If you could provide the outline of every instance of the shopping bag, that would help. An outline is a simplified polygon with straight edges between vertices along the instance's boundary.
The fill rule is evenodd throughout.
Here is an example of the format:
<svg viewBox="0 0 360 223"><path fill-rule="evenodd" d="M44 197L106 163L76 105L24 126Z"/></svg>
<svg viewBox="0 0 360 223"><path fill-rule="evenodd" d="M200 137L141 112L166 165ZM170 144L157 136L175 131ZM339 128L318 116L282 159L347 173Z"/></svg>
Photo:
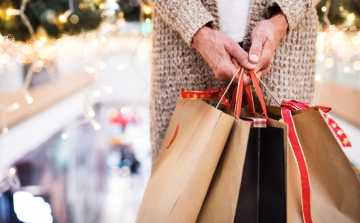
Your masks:
<svg viewBox="0 0 360 223"><path fill-rule="evenodd" d="M328 115L324 115L320 108L312 107L299 110L291 110L291 120L283 119L290 122L289 129L293 128L293 136L291 144L294 149L296 143L301 146L299 148L305 158L303 162L309 178L309 190L305 190L301 187L302 183L302 176L299 176L299 167L295 168L297 164L301 164L300 159L294 155L289 161L289 175L287 200L288 206L288 222L338 222L347 223L360 222L360 182L357 176L342 149L341 145L346 146L350 144L346 136L333 120ZM310 191L310 197L303 196ZM290 170L293 174L290 181ZM301 103L293 103L301 107ZM338 128L336 133L332 128ZM283 102L283 115L285 106Z"/></svg>
<svg viewBox="0 0 360 223"><path fill-rule="evenodd" d="M250 128L248 120L237 119L235 122L213 178L197 221L198 222L269 222L269 218L276 222L285 222L285 185L284 150L287 146L284 136L284 123L279 123L277 127L257 128ZM239 116L242 96L242 74L240 74L237 98L236 103L236 116ZM241 112L243 117L254 116L254 113L247 112L242 109ZM270 125L278 123L278 121L272 120L268 120Z"/></svg>
<svg viewBox="0 0 360 223"><path fill-rule="evenodd" d="M286 155L286 182L287 198L286 202L287 208L287 222L303 222L307 223L316 222L360 222L360 182L349 161L344 153L342 148L350 147L351 145L346 135L333 119L327 113L332 109L320 106L315 106L309 103L294 101L285 101L280 104L274 96L280 107L275 107L267 108L267 111L272 110L271 117L279 117L281 121L287 124L288 136L288 147ZM261 80L258 78L265 88L272 95ZM251 76L257 75L250 71Z"/></svg>
<svg viewBox="0 0 360 223"><path fill-rule="evenodd" d="M146 188L144 196L137 217L137 222L195 222L199 213L215 170L234 122L233 117L213 107L201 100L179 99L175 109L156 161L152 169L152 173ZM216 97L222 92L214 90L205 92L202 94L196 93L185 95L186 98L196 97L203 98L209 98ZM223 98L219 101L223 102Z"/></svg>

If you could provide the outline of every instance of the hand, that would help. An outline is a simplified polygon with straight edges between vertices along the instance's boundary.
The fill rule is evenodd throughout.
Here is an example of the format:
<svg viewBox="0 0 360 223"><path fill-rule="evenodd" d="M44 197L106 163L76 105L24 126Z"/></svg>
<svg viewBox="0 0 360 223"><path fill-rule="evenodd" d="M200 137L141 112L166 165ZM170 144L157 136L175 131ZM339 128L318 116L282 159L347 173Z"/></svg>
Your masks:
<svg viewBox="0 0 360 223"><path fill-rule="evenodd" d="M220 31L214 30L208 27L204 26L197 32L193 38L192 46L200 53L210 66L214 72L217 79L226 81L230 81L235 73L238 67L238 62L247 69L255 69L255 64L250 63L248 59L248 53L243 50L238 43L227 36L227 35Z"/></svg>
<svg viewBox="0 0 360 223"><path fill-rule="evenodd" d="M251 37L251 47L249 53L249 62L256 64L255 72L257 72L258 76L261 77L265 75L269 71L272 58L276 48L279 44L281 40L287 33L288 24L285 15L280 11L273 16L269 19L258 22L252 32ZM243 84L248 85L247 82Z"/></svg>

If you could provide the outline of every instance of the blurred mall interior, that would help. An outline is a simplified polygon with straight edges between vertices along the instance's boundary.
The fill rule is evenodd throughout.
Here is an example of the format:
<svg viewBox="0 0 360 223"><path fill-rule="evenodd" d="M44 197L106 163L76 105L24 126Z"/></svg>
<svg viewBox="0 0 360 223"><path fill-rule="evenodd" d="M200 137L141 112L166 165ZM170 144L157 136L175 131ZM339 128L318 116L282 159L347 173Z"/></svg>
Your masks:
<svg viewBox="0 0 360 223"><path fill-rule="evenodd" d="M1 1L0 6L0 143L0 222L57 223L130 223L135 221L146 185L151 173L149 106L151 57L152 7L149 2L140 0L89 0L59 1L58 5L49 4L50 0L44 0L41 7L29 1L27 7L20 1ZM330 114L347 134L352 144L352 148L343 148L355 171L360 175L360 118L358 112L360 108L360 4L349 0L321 0L317 6L320 23L317 44L317 66L315 99L313 103L332 107Z"/></svg>

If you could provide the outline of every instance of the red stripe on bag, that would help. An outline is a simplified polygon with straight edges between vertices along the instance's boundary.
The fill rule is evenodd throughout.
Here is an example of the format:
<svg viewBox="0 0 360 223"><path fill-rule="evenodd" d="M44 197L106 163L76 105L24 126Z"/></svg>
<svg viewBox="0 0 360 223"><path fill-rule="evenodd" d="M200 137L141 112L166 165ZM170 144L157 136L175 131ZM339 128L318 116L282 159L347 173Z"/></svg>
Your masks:
<svg viewBox="0 0 360 223"><path fill-rule="evenodd" d="M222 104L228 107L230 106L229 101L227 96L224 96L222 99L223 93L222 93L226 85L222 85L219 89L211 89L203 91L185 91L181 90L180 93L181 98L184 99L197 99L210 100L220 98L222 98L221 104Z"/></svg>
<svg viewBox="0 0 360 223"><path fill-rule="evenodd" d="M286 107L282 107L282 115L284 122L288 124L289 129L288 136L292 150L296 160L300 174L301 186L301 196L303 216L305 223L311 223L313 222L311 214L310 190L310 184L309 175L304 154L298 139L297 135L291 114L290 109Z"/></svg>
<svg viewBox="0 0 360 223"><path fill-rule="evenodd" d="M181 113L185 104L190 98L188 98L183 104L181 108L179 113L177 126L175 130L175 132L171 140L170 141L169 145L165 148L168 149L172 144L175 140L177 136L179 129L179 124Z"/></svg>

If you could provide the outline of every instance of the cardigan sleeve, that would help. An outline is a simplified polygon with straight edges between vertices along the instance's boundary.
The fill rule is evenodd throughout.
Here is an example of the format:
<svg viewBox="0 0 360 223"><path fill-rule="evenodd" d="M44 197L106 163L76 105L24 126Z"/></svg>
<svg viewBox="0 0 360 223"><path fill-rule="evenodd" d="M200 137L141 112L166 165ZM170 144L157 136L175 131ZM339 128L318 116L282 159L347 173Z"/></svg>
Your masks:
<svg viewBox="0 0 360 223"><path fill-rule="evenodd" d="M206 25L214 26L215 19L206 9L200 0L181 0L183 1L175 0L152 0L153 6L157 13L159 13L161 17L169 26L178 31L187 44L191 47L192 38L200 28Z"/></svg>
<svg viewBox="0 0 360 223"><path fill-rule="evenodd" d="M314 8L319 1L320 0L268 0L267 9L268 16L271 17L278 8L280 8L286 17L289 26L289 30L293 29L293 28L297 27L297 25L305 16L308 12Z"/></svg>

